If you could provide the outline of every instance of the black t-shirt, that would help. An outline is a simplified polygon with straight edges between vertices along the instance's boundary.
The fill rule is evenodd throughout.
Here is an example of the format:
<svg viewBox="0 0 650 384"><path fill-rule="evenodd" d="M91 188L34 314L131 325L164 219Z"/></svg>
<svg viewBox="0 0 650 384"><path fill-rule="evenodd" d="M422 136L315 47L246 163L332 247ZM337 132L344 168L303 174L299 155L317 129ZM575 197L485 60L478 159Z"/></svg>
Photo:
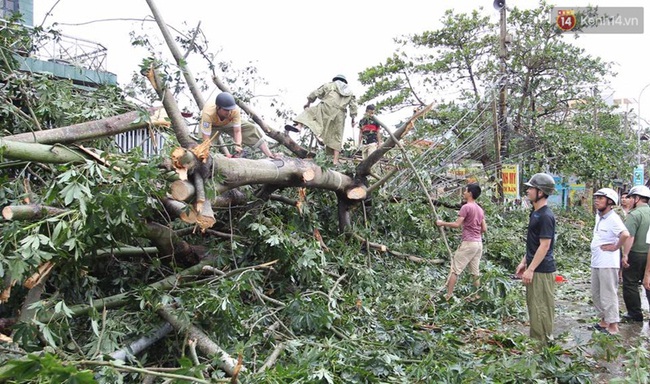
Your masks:
<svg viewBox="0 0 650 384"><path fill-rule="evenodd" d="M540 245L540 239L551 239L550 247L541 263L537 267L534 272L543 273L551 273L556 271L556 264L553 256L553 252L555 239L555 218L551 210L548 206L544 206L537 211L533 211L530 215L527 235L526 248L526 261L528 265L531 263L536 252Z"/></svg>

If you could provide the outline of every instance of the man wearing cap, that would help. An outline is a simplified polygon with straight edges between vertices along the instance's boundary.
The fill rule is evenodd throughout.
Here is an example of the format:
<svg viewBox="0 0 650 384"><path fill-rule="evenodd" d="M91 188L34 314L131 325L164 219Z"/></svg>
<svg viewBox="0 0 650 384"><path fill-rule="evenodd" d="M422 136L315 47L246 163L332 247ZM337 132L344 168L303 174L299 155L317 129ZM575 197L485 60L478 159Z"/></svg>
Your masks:
<svg viewBox="0 0 650 384"><path fill-rule="evenodd" d="M622 321L627 322L643 322L643 317L640 294L639 291L639 282L643 280L647 262L647 255L650 247L646 241L646 237L650 227L650 208L647 203L650 198L650 189L642 184L631 188L627 195L631 198L631 209L625 220L625 224L630 235L623 247L623 253L621 261L623 282L623 297L627 313L622 316ZM650 297L650 292L646 290L646 297Z"/></svg>
<svg viewBox="0 0 650 384"><path fill-rule="evenodd" d="M630 197L629 198L628 193L629 192L625 191L621 193L620 200L620 211L622 212L616 212L623 218L625 218L629 212L631 208L632 201Z"/></svg>
<svg viewBox="0 0 650 384"><path fill-rule="evenodd" d="M591 244L591 291L593 303L600 321L592 326L593 328L604 333L617 334L619 321L618 278L620 263L620 249L630 235L621 218L612 208L619 202L618 194L610 188L603 188L594 193L594 206L597 211Z"/></svg>
<svg viewBox="0 0 650 384"><path fill-rule="evenodd" d="M382 145L382 136L380 130L380 125L374 116L375 110L375 105L370 104L366 107L366 111L359 123L360 132L358 140L362 150L362 159L365 159L380 146Z"/></svg>
<svg viewBox="0 0 650 384"><path fill-rule="evenodd" d="M516 269L515 275L521 278L526 287L526 301L528 310L530 326L530 336L547 344L553 333L555 310L555 285L556 265L553 254L555 235L555 217L547 203L547 198L555 192L555 182L552 176L545 173L537 173L527 182L523 184L527 187L526 196L533 206L529 221L526 242L526 253Z"/></svg>
<svg viewBox="0 0 650 384"><path fill-rule="evenodd" d="M201 121L200 125L203 141L208 140L221 132L225 133L232 137L234 141L234 150L236 158L242 155L242 144L255 148L260 148L265 155L270 158L275 158L278 156L271 152L264 138L262 133L257 126L248 121L242 122L240 110L235 101L233 95L227 92L222 92L217 96L214 104L210 103L206 104L201 113Z"/></svg>
<svg viewBox="0 0 650 384"><path fill-rule="evenodd" d="M333 154L333 164L339 164L339 154L341 149L346 117L348 110L352 121L351 127L354 128L357 114L357 106L356 99L349 87L345 76L337 75L329 82L322 85L317 89L310 93L304 106L304 111L294 119L295 126L289 125L285 126L286 131L300 131L302 126L306 126L324 143L328 154ZM311 104L317 99L321 101L311 108Z"/></svg>

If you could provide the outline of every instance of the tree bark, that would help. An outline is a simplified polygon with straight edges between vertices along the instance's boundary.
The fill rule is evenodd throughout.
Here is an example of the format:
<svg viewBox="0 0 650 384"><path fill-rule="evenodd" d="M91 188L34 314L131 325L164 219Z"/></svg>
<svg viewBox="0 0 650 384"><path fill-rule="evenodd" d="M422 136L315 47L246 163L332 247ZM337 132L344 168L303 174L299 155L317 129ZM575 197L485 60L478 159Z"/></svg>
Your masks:
<svg viewBox="0 0 650 384"><path fill-rule="evenodd" d="M197 327L183 322L179 319L167 308L160 308L157 312L162 318L168 322L180 333L187 333L187 339L196 339L197 345L197 348L210 357L216 355L219 359L218 367L231 376L236 374L237 361L233 358L219 346L215 343L201 330ZM241 370L245 370L245 368L241 366Z"/></svg>
<svg viewBox="0 0 650 384"><path fill-rule="evenodd" d="M76 150L58 145L50 145L10 141L0 138L0 147L3 151L3 156L9 159L22 160L36 162L60 164L70 163L79 164L83 163L91 157L81 151Z"/></svg>
<svg viewBox="0 0 650 384"><path fill-rule="evenodd" d="M37 220L58 215L67 212L67 210L59 208L36 204L31 204L29 205L12 205L4 207L2 211L2 215L5 220L14 220L18 221L29 220Z"/></svg>
<svg viewBox="0 0 650 384"><path fill-rule="evenodd" d="M136 340L127 346L120 349L110 354L111 358L119 360L126 361L128 356L135 356L160 340L173 330L172 324L166 323L164 325L156 329L155 331Z"/></svg>
<svg viewBox="0 0 650 384"><path fill-rule="evenodd" d="M35 308L31 308L31 306L41 300L41 296L45 290L45 283L47 279L47 276L37 284L30 289L29 290L22 304L21 308L21 312L19 318L19 322L27 322L35 316L36 310Z"/></svg>
<svg viewBox="0 0 650 384"><path fill-rule="evenodd" d="M103 119L62 127L28 133L23 133L4 137L5 140L12 141L29 143L52 144L57 143L66 144L105 137L146 127L151 124L156 125L164 125L169 123L162 120L154 118L154 113L160 108L149 108L142 111L135 111ZM147 115L151 116L150 120L141 118Z"/></svg>
<svg viewBox="0 0 650 384"><path fill-rule="evenodd" d="M171 121L172 126L179 144L184 148L190 148L196 145L196 142L189 136L189 130L185 121L171 92L156 70L153 65L148 69L143 71L143 75L147 77L151 84L154 90L158 95Z"/></svg>
<svg viewBox="0 0 650 384"><path fill-rule="evenodd" d="M243 185L260 184L268 184L279 188L288 187L307 187L323 189L342 193L354 200L362 200L366 195L366 187L360 184L348 176L330 169L324 170L311 161L293 158L285 158L278 160L264 159L260 160L220 158L216 160L218 163L217 168L223 179L223 183L215 183L217 193L223 193L229 190Z"/></svg>
<svg viewBox="0 0 650 384"><path fill-rule="evenodd" d="M146 236L156 247L158 249L161 256L172 255L175 262L183 266L195 265L199 262L200 257L191 245L177 236L171 228L157 223L148 223Z"/></svg>

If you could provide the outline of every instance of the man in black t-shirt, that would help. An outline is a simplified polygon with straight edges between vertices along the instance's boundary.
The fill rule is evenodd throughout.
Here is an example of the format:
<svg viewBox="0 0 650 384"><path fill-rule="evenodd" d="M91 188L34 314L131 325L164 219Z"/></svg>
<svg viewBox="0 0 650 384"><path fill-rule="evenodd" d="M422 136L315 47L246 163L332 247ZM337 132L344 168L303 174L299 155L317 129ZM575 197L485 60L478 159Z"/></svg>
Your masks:
<svg viewBox="0 0 650 384"><path fill-rule="evenodd" d="M530 216L526 242L526 254L522 259L516 270L516 275L521 277L523 282L526 286L526 301L528 309L530 325L530 336L547 344L553 333L555 293L555 284L556 266L553 253L555 234L555 216L547 204L547 199L555 190L555 183L553 177L544 173L536 173L528 182L524 184L527 188L526 194L534 209Z"/></svg>

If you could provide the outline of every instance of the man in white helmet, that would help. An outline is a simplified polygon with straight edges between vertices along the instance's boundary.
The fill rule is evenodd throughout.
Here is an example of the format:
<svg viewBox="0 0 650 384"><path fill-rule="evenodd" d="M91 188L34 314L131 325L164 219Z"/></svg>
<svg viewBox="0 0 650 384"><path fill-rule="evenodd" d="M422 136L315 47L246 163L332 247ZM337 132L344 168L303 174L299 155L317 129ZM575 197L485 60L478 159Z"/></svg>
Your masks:
<svg viewBox="0 0 650 384"><path fill-rule="evenodd" d="M627 196L631 197L631 209L625 220L625 224L630 235L623 247L623 253L621 261L623 282L623 297L627 312L622 317L622 321L627 322L643 322L643 317L639 287L639 282L643 280L647 262L647 255L650 247L646 241L647 234L650 229L650 208L647 203L650 198L650 189L644 185L640 185L630 189ZM646 291L646 297L650 296L649 291Z"/></svg>
<svg viewBox="0 0 650 384"><path fill-rule="evenodd" d="M619 321L618 278L620 263L620 249L630 235L621 218L612 208L619 203L619 194L610 188L602 188L594 193L594 206L597 210L591 245L591 289L592 299L600 321L593 325L593 329L610 334L617 334Z"/></svg>

